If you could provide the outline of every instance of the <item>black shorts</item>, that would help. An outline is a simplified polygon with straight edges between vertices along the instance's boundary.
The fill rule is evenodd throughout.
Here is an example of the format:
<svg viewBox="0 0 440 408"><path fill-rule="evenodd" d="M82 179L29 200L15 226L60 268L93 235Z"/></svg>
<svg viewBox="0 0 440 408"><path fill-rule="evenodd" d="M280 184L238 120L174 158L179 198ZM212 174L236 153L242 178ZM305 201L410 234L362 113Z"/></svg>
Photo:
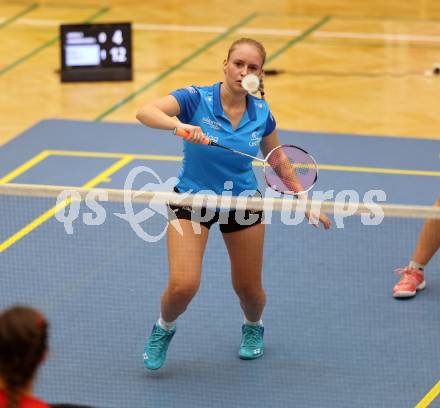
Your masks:
<svg viewBox="0 0 440 408"><path fill-rule="evenodd" d="M168 204L168 214L169 220L178 219L183 219L193 221L198 223L209 229L214 224L218 222L222 233L227 233L239 231L261 223L263 219L263 211L244 210L233 210L229 211L212 210L204 207L195 209L188 206L182 207ZM175 187L174 192L180 193Z"/></svg>

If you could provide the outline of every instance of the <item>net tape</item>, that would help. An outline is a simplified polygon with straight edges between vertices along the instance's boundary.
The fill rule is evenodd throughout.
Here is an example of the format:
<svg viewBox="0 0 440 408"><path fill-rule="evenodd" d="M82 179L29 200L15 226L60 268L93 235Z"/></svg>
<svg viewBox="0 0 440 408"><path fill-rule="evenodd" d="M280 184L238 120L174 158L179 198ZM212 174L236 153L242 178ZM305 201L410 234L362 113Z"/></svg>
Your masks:
<svg viewBox="0 0 440 408"><path fill-rule="evenodd" d="M260 197L221 196L209 194L182 194L171 192L92 188L80 188L72 186L61 186L6 183L0 185L0 196L44 197L57 199L61 193L76 200L79 196L83 201L90 193L95 201L123 202L128 200L133 203L142 204L148 204L153 202L157 204L170 204L178 206L191 206L195 208L205 207L223 209L251 210L256 211L264 210L293 212L305 205L307 209L318 209L330 214L340 214L349 212L353 215L363 215L373 213L372 204L328 201L317 201L308 199L298 200L288 195L282 198ZM385 217L412 218L420 219L424 218L440 219L440 207L374 203L375 207L379 206Z"/></svg>

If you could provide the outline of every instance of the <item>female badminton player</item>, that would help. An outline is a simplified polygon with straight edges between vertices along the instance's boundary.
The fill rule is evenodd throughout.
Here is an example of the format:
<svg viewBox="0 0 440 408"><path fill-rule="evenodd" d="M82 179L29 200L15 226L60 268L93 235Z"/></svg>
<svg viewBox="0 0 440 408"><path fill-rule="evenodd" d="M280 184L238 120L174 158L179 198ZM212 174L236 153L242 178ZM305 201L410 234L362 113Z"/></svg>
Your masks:
<svg viewBox="0 0 440 408"><path fill-rule="evenodd" d="M248 190L258 194L256 180L252 168L252 159L203 144L207 137L242 152L255 156L260 148L264 156L279 144L275 121L265 100L249 94L241 82L249 73L259 77L261 94L266 54L263 45L252 39L242 38L232 44L223 63L224 81L205 87L192 86L174 91L170 94L142 106L136 117L143 124L150 127L171 130L177 128L188 133L184 145L184 158L175 192L196 192L209 190L221 195L225 189L231 190L233 195L238 195ZM199 288L202 262L210 227L221 218L217 211L209 222L199 219L200 231L195 232L192 223L198 221L190 209L170 206L170 223L179 222L182 235L173 228L168 228L167 236L169 265L169 280L161 299L161 314L144 346L144 365L149 369L159 369L164 363L169 344L176 331L176 320L184 312ZM254 359L262 356L264 351L262 314L265 304L265 294L262 284L262 264L264 229L261 213L244 212L244 222L237 222L236 212L230 211L226 222L220 221L220 229L230 257L233 288L238 296L244 315L241 342L238 355L242 359ZM318 218L327 230L332 222L322 213Z"/></svg>

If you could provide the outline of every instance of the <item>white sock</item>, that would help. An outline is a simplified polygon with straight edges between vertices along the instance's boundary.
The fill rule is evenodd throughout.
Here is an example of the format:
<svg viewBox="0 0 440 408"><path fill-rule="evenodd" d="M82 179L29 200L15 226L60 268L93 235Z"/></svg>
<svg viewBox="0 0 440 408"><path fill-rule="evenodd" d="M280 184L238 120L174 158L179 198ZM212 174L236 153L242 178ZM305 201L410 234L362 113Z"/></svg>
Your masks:
<svg viewBox="0 0 440 408"><path fill-rule="evenodd" d="M418 263L411 260L408 266L411 268L418 269L422 271L424 270L425 265L421 264Z"/></svg>
<svg viewBox="0 0 440 408"><path fill-rule="evenodd" d="M157 322L158 325L164 330L168 331L172 330L175 326L176 324L176 320L172 322L167 322L164 320L163 319L161 315Z"/></svg>
<svg viewBox="0 0 440 408"><path fill-rule="evenodd" d="M263 326L263 322L261 318L259 321L255 322L249 321L245 316L244 319L244 324L252 326Z"/></svg>

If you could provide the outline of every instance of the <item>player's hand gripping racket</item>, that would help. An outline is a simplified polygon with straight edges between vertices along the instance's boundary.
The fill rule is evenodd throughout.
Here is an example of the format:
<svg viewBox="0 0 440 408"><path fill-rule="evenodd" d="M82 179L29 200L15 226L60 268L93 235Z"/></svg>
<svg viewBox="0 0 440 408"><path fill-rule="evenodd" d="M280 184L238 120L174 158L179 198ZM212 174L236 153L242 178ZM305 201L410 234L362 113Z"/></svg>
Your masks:
<svg viewBox="0 0 440 408"><path fill-rule="evenodd" d="M214 146L225 149L237 154L248 157L263 163L263 171L266 183L273 189L281 193L295 195L303 194L311 189L317 181L318 173L318 167L316 162L312 156L303 149L293 145L281 145L271 150L264 160L259 158L219 144L205 137L202 143L208 145ZM175 128L174 134L186 139L190 134L184 130Z"/></svg>

